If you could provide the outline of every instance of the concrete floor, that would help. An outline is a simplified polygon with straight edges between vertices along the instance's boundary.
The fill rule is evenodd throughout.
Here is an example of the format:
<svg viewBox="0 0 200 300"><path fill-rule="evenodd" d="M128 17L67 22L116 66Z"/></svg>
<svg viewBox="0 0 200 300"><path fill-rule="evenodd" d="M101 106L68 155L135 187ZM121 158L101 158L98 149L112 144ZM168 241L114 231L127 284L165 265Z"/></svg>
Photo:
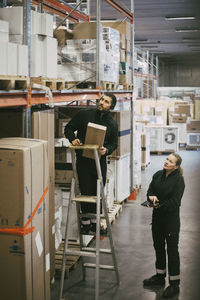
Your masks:
<svg viewBox="0 0 200 300"><path fill-rule="evenodd" d="M151 222L151 209L145 208L139 204L146 199L146 191L154 172L162 168L166 155L156 156L151 156L151 165L144 171L142 171L142 188L139 193L136 201L128 201L123 205L123 209L116 221L112 226L112 230L116 254L118 262L121 283L119 287L115 285L115 276L113 271L100 271L100 299L109 300L153 300L162 299L163 288L157 289L144 289L142 282L144 278L148 278L155 273L155 256L152 241L150 224ZM200 300L200 196L200 151L180 151L183 161L182 165L184 172L186 187L184 195L182 199L181 216L180 250L181 268L181 277L180 294L172 299L187 300ZM76 269L70 272L70 278L65 282L64 291L65 299L72 300L94 300L94 287L95 271L90 269L86 271L86 281L81 281L81 269L79 265ZM52 300L58 299L58 289L59 283L57 280L52 287ZM101 247L106 247L107 243L106 237L101 243ZM110 261L105 255L101 263L109 263Z"/></svg>

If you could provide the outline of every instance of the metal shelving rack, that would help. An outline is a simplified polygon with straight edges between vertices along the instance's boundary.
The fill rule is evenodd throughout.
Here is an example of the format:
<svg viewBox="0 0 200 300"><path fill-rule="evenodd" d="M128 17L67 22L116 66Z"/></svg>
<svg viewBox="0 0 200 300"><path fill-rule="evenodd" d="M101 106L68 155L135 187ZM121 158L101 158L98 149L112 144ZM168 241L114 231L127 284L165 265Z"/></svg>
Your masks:
<svg viewBox="0 0 200 300"><path fill-rule="evenodd" d="M31 4L40 5L41 12L44 9L50 12L65 18L67 14L70 14L69 20L76 22L80 20L85 21L89 21L89 16L76 11L72 12L73 8L62 4L55 0L28 0L23 2L23 20L24 24L23 29L23 43L28 45L28 68L29 80L30 78L30 36L31 20L30 16L31 12ZM0 108L11 107L16 107L18 106L23 107L24 119L24 137L30 137L31 131L31 105L49 104L49 99L45 97L45 92L31 91L30 88L26 91L18 91L0 92ZM89 100L98 99L100 94L100 67L100 25L101 17L100 13L101 9L101 0L96 0L97 14L96 20L97 26L97 67L96 78L97 90L75 90L71 91L67 90L57 91L53 91L53 103L69 103L75 101L83 101L83 94L85 101ZM131 98L131 166L131 181L130 192L134 191L133 174L133 135L134 113L134 91L112 91L116 96L118 98ZM130 0L131 6L131 10L130 12L123 8L115 0L104 0L111 5L126 17L132 24L132 57L134 57L134 24L133 20L134 12L134 0ZM134 59L132 59L132 67L134 71ZM89 1L87 7L90 11Z"/></svg>
<svg viewBox="0 0 200 300"><path fill-rule="evenodd" d="M146 72L143 71L139 72L134 72L134 85L136 88L138 78L142 79L141 80L140 85L141 83L141 94L136 98L149 98L150 94L155 98L157 98L156 88L158 85L158 56L156 56L152 53L151 53L147 50L136 48L135 49L135 61L139 61L144 64L146 64L147 68ZM156 81L156 85L153 84L152 86L150 84L150 80L155 81ZM144 86L145 85L146 89L146 95L144 92ZM151 87L152 87L152 93L151 93L150 92ZM144 79L147 82L144 84Z"/></svg>

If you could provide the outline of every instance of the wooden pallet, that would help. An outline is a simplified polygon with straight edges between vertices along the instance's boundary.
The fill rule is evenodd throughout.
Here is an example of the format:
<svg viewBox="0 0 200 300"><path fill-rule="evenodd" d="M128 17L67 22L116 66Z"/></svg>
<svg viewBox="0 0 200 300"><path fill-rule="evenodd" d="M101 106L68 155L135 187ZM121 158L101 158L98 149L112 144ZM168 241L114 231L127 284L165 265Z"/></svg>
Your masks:
<svg viewBox="0 0 200 300"><path fill-rule="evenodd" d="M60 278L62 269L62 261L64 245L64 242L62 242L55 254L55 277L56 279ZM67 255L67 258L65 268L65 278L69 278L69 275L70 271L76 268L79 260L80 256L74 256ZM69 249L72 250L80 250L80 245L76 243L70 243L69 245Z"/></svg>
<svg viewBox="0 0 200 300"><path fill-rule="evenodd" d="M126 90L133 90L134 89L134 85L132 84L123 84L123 89Z"/></svg>
<svg viewBox="0 0 200 300"><path fill-rule="evenodd" d="M65 83L64 79L58 78L47 78L43 77L39 76L41 77L31 77L31 85L35 83L36 84L38 84L43 86L48 87L52 90L64 90L65 88Z"/></svg>
<svg viewBox="0 0 200 300"><path fill-rule="evenodd" d="M101 89L108 90L116 90L117 88L117 84L113 82L103 81L101 81Z"/></svg>
<svg viewBox="0 0 200 300"><path fill-rule="evenodd" d="M88 81L80 83L81 82L75 81L66 81L65 83L65 87L68 89L96 89L96 82Z"/></svg>
<svg viewBox="0 0 200 300"><path fill-rule="evenodd" d="M186 148L186 150L198 151L200 149L200 145L198 146L193 146L187 145Z"/></svg>
<svg viewBox="0 0 200 300"><path fill-rule="evenodd" d="M113 203L112 207L108 210L108 216L110 224L114 224L114 223L116 219L119 215L119 214L122 210L122 205L117 203ZM102 227L107 228L106 220L104 219L102 220L101 221L101 226L104 226Z"/></svg>
<svg viewBox="0 0 200 300"><path fill-rule="evenodd" d="M28 77L24 76L14 76L0 75L0 90L7 90L5 91L12 90L26 90L29 82Z"/></svg>

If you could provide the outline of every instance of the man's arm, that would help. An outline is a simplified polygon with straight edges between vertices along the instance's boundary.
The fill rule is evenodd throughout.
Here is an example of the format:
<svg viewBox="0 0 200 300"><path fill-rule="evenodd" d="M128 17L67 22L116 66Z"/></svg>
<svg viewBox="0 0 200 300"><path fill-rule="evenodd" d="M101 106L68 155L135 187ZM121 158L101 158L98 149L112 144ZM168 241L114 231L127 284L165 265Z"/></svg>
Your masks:
<svg viewBox="0 0 200 300"><path fill-rule="evenodd" d="M104 154L109 155L117 148L118 144L118 127L117 123L113 123L113 126L111 136L109 140L106 144L104 144L105 149L106 147L106 153Z"/></svg>
<svg viewBox="0 0 200 300"><path fill-rule="evenodd" d="M65 127L64 133L66 138L73 144L73 140L74 141L79 139L76 138L75 131L79 130L80 126L80 112L78 112L70 121ZM79 142L78 142L73 145L79 145Z"/></svg>

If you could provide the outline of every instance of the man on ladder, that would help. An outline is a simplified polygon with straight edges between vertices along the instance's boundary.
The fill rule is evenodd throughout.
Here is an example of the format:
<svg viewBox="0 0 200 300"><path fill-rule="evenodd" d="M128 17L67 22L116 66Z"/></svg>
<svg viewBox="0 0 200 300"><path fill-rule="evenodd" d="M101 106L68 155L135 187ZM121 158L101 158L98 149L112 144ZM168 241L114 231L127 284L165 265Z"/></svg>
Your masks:
<svg viewBox="0 0 200 300"><path fill-rule="evenodd" d="M85 140L86 132L88 123L90 122L105 126L107 128L103 146L98 149L98 153L101 155L100 162L102 176L104 186L106 181L106 172L107 168L106 161L106 156L111 154L117 147L118 139L118 129L116 121L112 117L109 110L114 109L116 102L116 98L114 94L110 93L105 93L98 102L96 110L93 108L80 110L71 120L65 127L65 135L69 140L73 146L79 146L84 144ZM79 185L80 191L82 195L89 195L93 196L97 194L97 179L98 179L96 167L95 160L82 156L82 150L76 150L76 166L78 175ZM84 217L81 220L81 233L83 234L96 233L96 219ZM81 210L83 214L90 213L96 213L96 203L81 203ZM102 235L106 234L105 229L101 227L100 230L100 234ZM75 131L77 133L75 136Z"/></svg>

